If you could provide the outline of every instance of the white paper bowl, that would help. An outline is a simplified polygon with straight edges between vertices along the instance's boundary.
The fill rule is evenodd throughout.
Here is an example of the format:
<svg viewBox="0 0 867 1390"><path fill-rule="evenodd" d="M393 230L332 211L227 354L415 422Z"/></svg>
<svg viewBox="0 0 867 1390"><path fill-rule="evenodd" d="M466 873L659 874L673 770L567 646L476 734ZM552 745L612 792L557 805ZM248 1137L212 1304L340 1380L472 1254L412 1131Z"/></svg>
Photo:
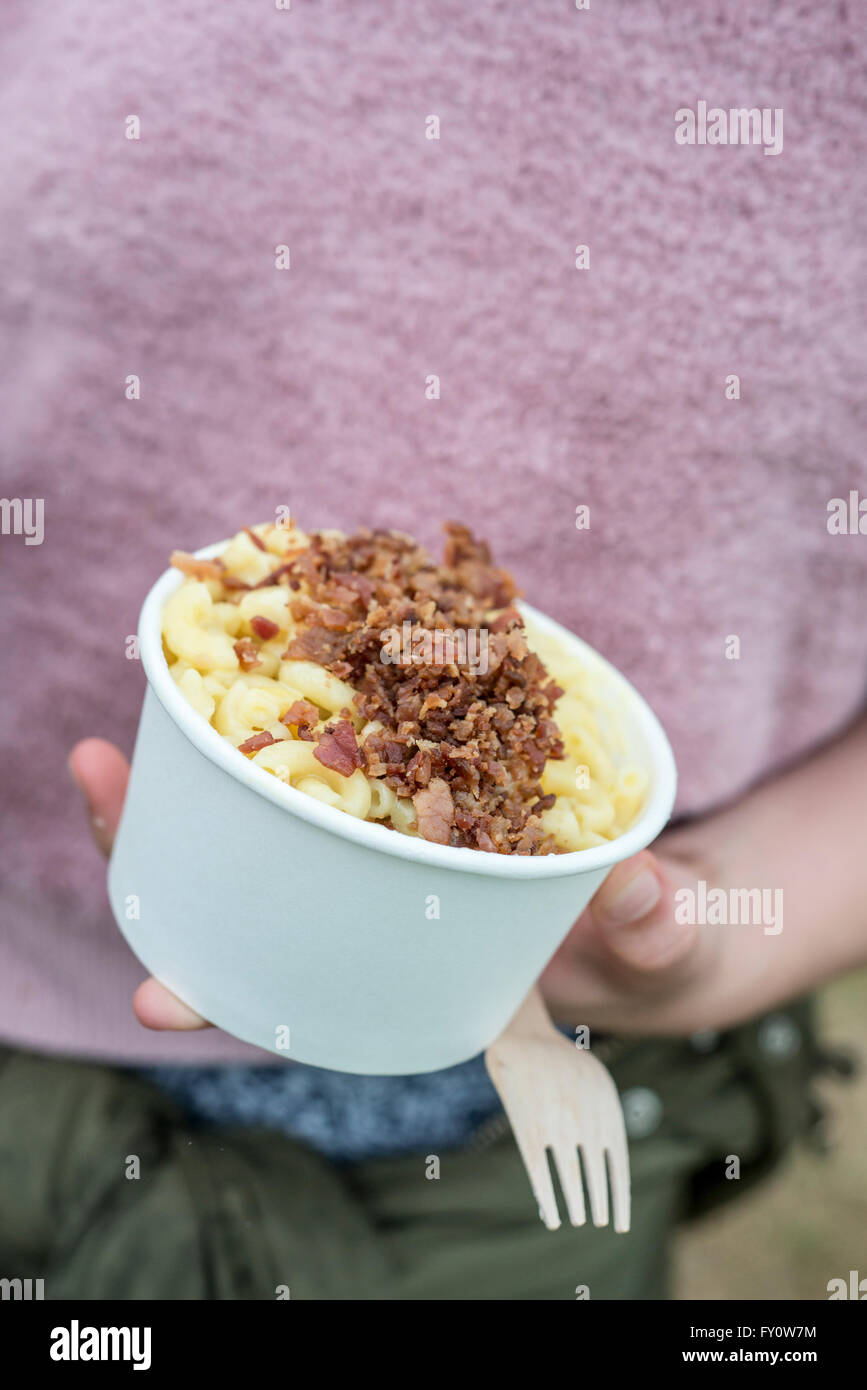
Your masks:
<svg viewBox="0 0 867 1390"><path fill-rule="evenodd" d="M147 685L125 806L108 873L109 897L119 927L143 965L181 999L225 1031L290 1060L353 1073L410 1074L442 1069L478 1054L498 1035L613 865L651 843L667 823L674 799L677 772L669 743L655 715L626 679L576 636L528 606L523 609L537 627L558 637L606 680L625 733L629 758L648 768L652 787L642 816L623 836L600 847L562 855L506 856L434 844L356 819L283 783L232 747L187 703L168 671L161 645L161 610L183 576L171 568L155 584L142 607L139 634ZM219 554L226 542L198 552L203 558Z"/></svg>

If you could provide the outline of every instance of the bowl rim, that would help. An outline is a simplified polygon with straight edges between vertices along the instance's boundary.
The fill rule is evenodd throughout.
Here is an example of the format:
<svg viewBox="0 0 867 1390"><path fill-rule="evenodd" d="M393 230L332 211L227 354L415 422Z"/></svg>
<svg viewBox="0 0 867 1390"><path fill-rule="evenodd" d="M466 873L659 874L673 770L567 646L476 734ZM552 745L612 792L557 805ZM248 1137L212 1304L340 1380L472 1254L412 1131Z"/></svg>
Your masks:
<svg viewBox="0 0 867 1390"><path fill-rule="evenodd" d="M608 869L650 844L668 822L674 804L677 776L674 754L661 724L643 697L620 671L581 638L522 600L518 606L540 630L559 638L586 664L597 663L612 679L626 698L624 702L643 732L651 758L651 794L638 820L619 838L584 850L535 856L505 855L437 844L357 818L297 790L248 760L190 705L172 677L163 652L161 618L164 602L186 577L171 565L150 588L141 609L138 629L140 654L147 682L170 719L201 754L235 780L289 814L353 844L424 866L505 879L556 878ZM220 555L232 538L196 550L195 558L210 559Z"/></svg>

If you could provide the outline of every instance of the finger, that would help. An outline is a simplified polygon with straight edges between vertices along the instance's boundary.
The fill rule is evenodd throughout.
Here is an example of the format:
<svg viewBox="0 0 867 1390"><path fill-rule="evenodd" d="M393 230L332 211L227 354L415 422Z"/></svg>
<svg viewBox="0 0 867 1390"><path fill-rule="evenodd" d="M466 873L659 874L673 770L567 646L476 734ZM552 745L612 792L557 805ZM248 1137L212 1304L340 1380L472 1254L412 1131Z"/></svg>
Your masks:
<svg viewBox="0 0 867 1390"><path fill-rule="evenodd" d="M103 739L89 738L80 742L73 748L68 761L71 774L84 795L92 834L99 849L105 854L109 855L120 818L129 776L129 765L125 757L114 745Z"/></svg>
<svg viewBox="0 0 867 1390"><path fill-rule="evenodd" d="M150 1029L160 1031L188 1031L211 1027L209 1023L156 980L150 977L140 985L133 997L133 1010L140 1023Z"/></svg>
<svg viewBox="0 0 867 1390"><path fill-rule="evenodd" d="M674 965L689 955L697 940L697 928L691 924L677 922L674 911L673 889L663 866L650 851L644 851L614 868L592 900L588 912L597 939L608 953L627 966L643 972L659 971Z"/></svg>

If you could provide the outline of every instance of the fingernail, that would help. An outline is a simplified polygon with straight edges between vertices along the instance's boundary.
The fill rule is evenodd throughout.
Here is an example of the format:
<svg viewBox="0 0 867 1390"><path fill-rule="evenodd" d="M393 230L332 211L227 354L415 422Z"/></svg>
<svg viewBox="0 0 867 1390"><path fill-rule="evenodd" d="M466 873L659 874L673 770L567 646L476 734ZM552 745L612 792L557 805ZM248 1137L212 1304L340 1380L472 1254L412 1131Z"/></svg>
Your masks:
<svg viewBox="0 0 867 1390"><path fill-rule="evenodd" d="M604 885L593 904L593 912L611 925L627 925L643 919L655 908L661 898L662 890L659 880L651 870L643 868L621 887Z"/></svg>

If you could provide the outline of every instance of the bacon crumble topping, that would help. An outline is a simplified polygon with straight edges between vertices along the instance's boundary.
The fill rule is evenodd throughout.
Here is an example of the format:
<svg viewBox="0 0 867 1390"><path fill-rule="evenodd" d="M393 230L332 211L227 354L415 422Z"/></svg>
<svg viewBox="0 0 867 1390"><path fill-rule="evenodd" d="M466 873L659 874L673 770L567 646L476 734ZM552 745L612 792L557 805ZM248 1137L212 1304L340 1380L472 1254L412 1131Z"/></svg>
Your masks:
<svg viewBox="0 0 867 1390"><path fill-rule="evenodd" d="M557 846L541 825L540 815L555 799L543 794L539 779L547 759L563 757L563 742L551 712L561 692L526 642L521 615L513 605L517 590L509 573L493 565L488 547L462 525L448 522L444 562L438 566L413 540L397 532L362 530L348 537L313 532L308 547L281 567L293 592L288 603L297 628L284 657L316 662L356 689L356 713L372 728L357 737L346 711L320 734L314 754L321 763L348 777L358 767L415 804L420 835L437 843L501 853L534 854L556 852ZM432 639L456 632L486 638L486 662L455 663L455 650L438 651ZM386 660L386 637L395 632L411 634L411 650ZM294 723L291 710L282 718Z"/></svg>
<svg viewBox="0 0 867 1390"><path fill-rule="evenodd" d="M280 722L288 728L294 725L297 729L299 739L313 741L315 737L312 731L314 727L319 721L319 709L311 702L303 700L296 700L286 712L280 717Z"/></svg>
<svg viewBox="0 0 867 1390"><path fill-rule="evenodd" d="M259 638L265 641L270 640L278 634L279 630L278 624L272 620L260 615L254 615L250 620L250 626Z"/></svg>
<svg viewBox="0 0 867 1390"><path fill-rule="evenodd" d="M362 759L352 723L347 719L341 719L338 723L329 725L323 732L313 753L314 757L325 766L347 777L362 766Z"/></svg>
<svg viewBox="0 0 867 1390"><path fill-rule="evenodd" d="M279 720L300 739L314 744L314 757L325 767L347 778L359 768L414 804L419 835L432 842L494 853L532 855L559 851L539 817L556 802L553 794L544 794L539 780L547 760L563 758L565 749L552 711L561 692L527 642L512 575L493 564L488 546L459 523L446 523L445 555L440 565L409 537L396 531L311 532L304 547L278 563L255 585L229 573L221 559L201 560L186 552L174 551L170 563L193 579L219 581L227 591L246 592L282 584L295 629L283 659L315 662L353 687L355 710L343 709L321 728L321 711L308 699L297 699ZM263 665L258 643L271 641L280 631L278 624L259 613L249 620L252 633L233 643L241 670L248 673ZM250 755L278 741L266 730L243 741L239 751ZM243 530L259 551L267 550L259 535L246 526Z"/></svg>
<svg viewBox="0 0 867 1390"><path fill-rule="evenodd" d="M234 650L243 671L250 671L263 664L256 645L250 637L244 637L233 643Z"/></svg>
<svg viewBox="0 0 867 1390"><path fill-rule="evenodd" d="M187 576L200 581L211 580L215 579L225 583L227 577L224 565L220 559L202 559L185 551L175 550L171 554L169 563Z"/></svg>
<svg viewBox="0 0 867 1390"><path fill-rule="evenodd" d="M252 736L239 745L239 751L246 753L254 753L277 742L269 731L263 731Z"/></svg>

